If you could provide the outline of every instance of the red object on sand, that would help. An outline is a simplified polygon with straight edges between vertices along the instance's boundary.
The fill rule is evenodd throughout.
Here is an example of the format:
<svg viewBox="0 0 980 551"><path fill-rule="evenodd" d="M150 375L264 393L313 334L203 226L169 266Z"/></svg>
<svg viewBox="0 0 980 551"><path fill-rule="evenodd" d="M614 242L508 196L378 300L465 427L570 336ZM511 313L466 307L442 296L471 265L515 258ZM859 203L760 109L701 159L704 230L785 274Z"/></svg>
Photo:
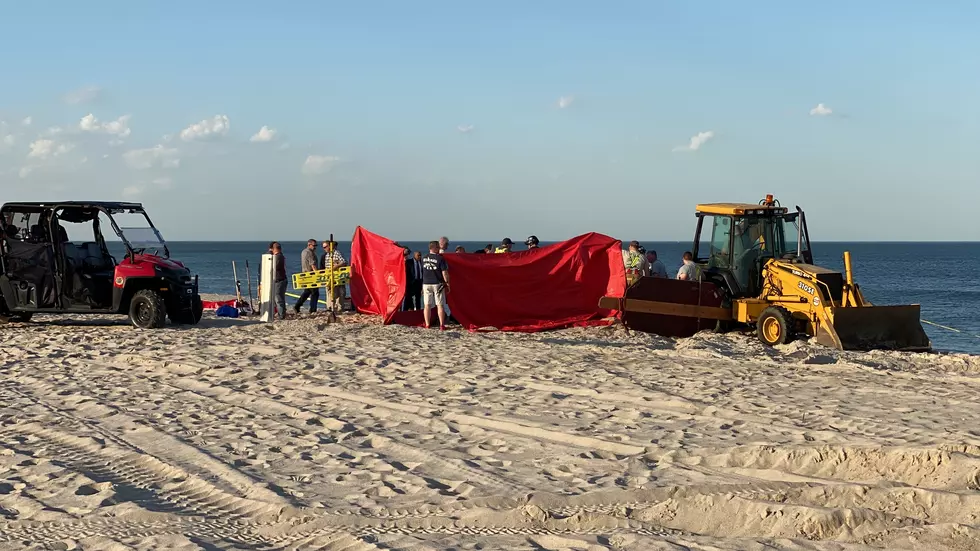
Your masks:
<svg viewBox="0 0 980 551"><path fill-rule="evenodd" d="M403 250L391 240L368 231L358 225L352 239L350 290L352 302L357 310L362 313L383 316L385 324L391 323L392 316L399 310L405 293L406 277Z"/></svg>
<svg viewBox="0 0 980 551"><path fill-rule="evenodd" d="M236 298L231 300L223 301L202 301L203 309L210 310L215 310L222 306L232 306L237 308L237 302Z"/></svg>
<svg viewBox="0 0 980 551"><path fill-rule="evenodd" d="M530 332L574 326L605 324L617 312L598 308L599 299L604 296L622 297L627 288L620 241L601 234L589 233L563 242L532 250L504 254L482 255L448 253L444 255L450 271L450 291L447 298L452 316L465 328L472 331L487 329ZM402 249L389 240L358 228L355 233L352 257L351 296L358 311L384 316L385 322L414 326L423 326L422 311L399 311L405 292L405 271Z"/></svg>

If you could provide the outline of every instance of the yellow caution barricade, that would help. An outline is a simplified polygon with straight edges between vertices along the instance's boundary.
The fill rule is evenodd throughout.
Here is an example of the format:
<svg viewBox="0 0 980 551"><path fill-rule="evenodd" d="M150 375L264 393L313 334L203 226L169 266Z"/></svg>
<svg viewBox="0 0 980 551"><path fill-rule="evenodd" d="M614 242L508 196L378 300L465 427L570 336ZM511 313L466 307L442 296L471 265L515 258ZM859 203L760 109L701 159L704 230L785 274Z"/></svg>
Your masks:
<svg viewBox="0 0 980 551"><path fill-rule="evenodd" d="M330 271L326 269L307 272L292 274L293 284L293 288L299 290L303 289L322 288L326 288L330 286ZM350 279L350 266L333 269L333 287L346 285Z"/></svg>

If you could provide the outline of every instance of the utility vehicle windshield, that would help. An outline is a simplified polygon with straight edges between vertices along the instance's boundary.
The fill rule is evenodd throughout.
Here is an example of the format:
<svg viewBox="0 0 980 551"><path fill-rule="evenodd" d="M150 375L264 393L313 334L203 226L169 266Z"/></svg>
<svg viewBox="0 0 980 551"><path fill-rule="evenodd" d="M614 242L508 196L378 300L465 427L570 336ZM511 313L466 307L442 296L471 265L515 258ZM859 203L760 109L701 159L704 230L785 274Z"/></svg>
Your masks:
<svg viewBox="0 0 980 551"><path fill-rule="evenodd" d="M119 210L111 212L111 218L113 229L118 236L134 254L142 254L147 253L165 257L169 257L169 251L165 241L162 236L142 210Z"/></svg>

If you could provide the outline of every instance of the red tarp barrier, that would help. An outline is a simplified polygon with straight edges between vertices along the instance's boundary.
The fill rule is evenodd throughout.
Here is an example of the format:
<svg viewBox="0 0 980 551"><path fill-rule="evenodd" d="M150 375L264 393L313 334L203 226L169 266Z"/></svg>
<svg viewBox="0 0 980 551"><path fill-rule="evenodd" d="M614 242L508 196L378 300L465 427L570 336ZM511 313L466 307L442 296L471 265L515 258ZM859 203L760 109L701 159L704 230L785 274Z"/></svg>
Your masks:
<svg viewBox="0 0 980 551"><path fill-rule="evenodd" d="M598 233L589 233L564 242L529 251L501 254L448 253L444 255L449 267L451 285L448 301L452 316L465 328L471 331L494 328L498 330L529 332L573 326L604 324L603 318L612 317L616 312L597 308L601 296L622 297L626 287L625 272L620 241ZM400 305L404 296L405 272L402 249L390 241L358 228L354 238L351 281L352 297L384 297L354 302L359 311L385 316L385 323L422 326L422 311L400 312ZM369 264L360 269L354 260L358 258ZM433 310L433 324L438 322Z"/></svg>
<svg viewBox="0 0 980 551"><path fill-rule="evenodd" d="M405 292L406 278L403 248L388 239L370 232L358 226L352 239L350 288L352 303L359 312L382 316L386 324L390 323L393 315L400 309Z"/></svg>
<svg viewBox="0 0 980 551"><path fill-rule="evenodd" d="M223 301L206 301L202 300L202 305L203 309L208 310L215 310L222 306L228 306L239 307L236 299L231 300Z"/></svg>

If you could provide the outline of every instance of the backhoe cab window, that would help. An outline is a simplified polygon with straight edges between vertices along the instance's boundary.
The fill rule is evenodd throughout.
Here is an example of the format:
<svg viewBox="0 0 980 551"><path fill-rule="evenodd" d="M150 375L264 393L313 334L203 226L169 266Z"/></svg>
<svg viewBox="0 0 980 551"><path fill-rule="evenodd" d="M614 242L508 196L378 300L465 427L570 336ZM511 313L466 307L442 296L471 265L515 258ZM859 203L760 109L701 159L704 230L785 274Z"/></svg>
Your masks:
<svg viewBox="0 0 980 551"><path fill-rule="evenodd" d="M709 218L712 222L711 237L708 261L708 268L726 269L730 267L729 248L732 225L732 218L727 216L714 216Z"/></svg>
<svg viewBox="0 0 980 551"><path fill-rule="evenodd" d="M796 253L797 249L797 241L799 233L799 215L791 215L782 218L782 235L784 242L785 253ZM800 239L800 250L803 259L807 256L804 253L808 251L807 242L805 239Z"/></svg>

